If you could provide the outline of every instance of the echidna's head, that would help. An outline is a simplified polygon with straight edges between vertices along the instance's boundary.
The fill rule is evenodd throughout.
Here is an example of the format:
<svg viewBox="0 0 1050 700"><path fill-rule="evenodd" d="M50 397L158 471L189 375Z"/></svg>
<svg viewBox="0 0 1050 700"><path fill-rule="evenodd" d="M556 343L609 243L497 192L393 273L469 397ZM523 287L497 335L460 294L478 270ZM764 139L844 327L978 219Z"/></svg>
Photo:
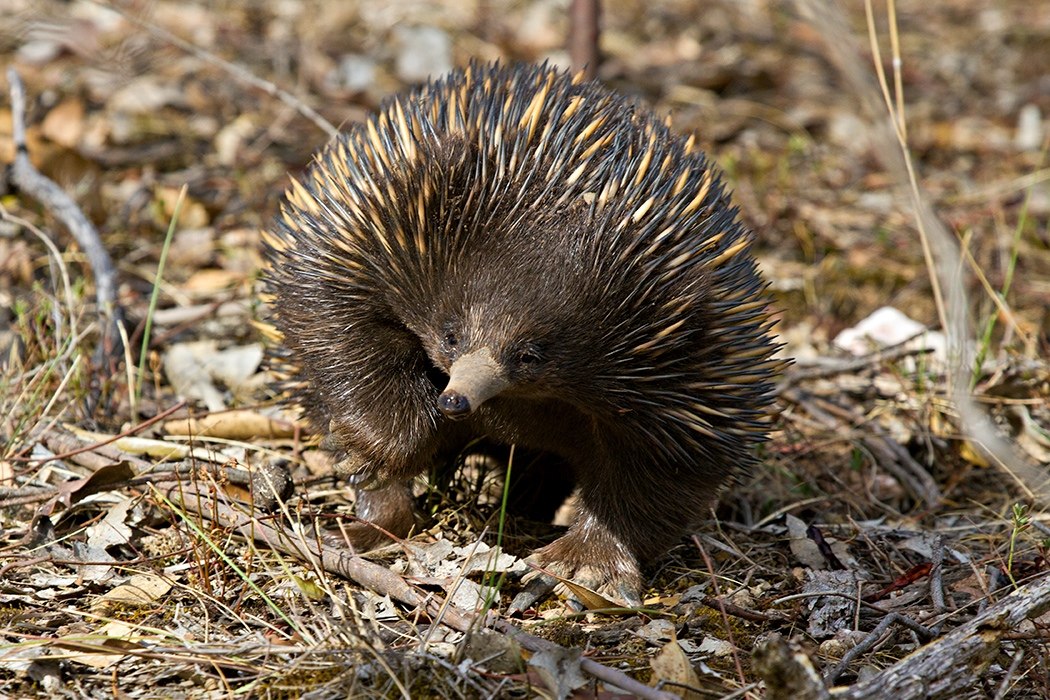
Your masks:
<svg viewBox="0 0 1050 700"><path fill-rule="evenodd" d="M437 399L437 407L446 416L454 419L466 417L486 401L505 392L523 388L527 391L545 378L551 369L544 366L550 361L543 351L544 343L510 334L476 333L477 326L449 321L438 342L439 363L448 370L449 382Z"/></svg>
<svg viewBox="0 0 1050 700"><path fill-rule="evenodd" d="M449 378L437 400L437 408L450 419L465 418L492 398L558 400L582 404L596 391L603 365L603 315L599 310L614 300L597 303L596 281L586 260L575 258L584 254L568 242L579 236L564 220L528 227L539 230L534 236L520 226L505 236L489 231L489 243L458 262L442 281L430 321L419 335L431 362Z"/></svg>

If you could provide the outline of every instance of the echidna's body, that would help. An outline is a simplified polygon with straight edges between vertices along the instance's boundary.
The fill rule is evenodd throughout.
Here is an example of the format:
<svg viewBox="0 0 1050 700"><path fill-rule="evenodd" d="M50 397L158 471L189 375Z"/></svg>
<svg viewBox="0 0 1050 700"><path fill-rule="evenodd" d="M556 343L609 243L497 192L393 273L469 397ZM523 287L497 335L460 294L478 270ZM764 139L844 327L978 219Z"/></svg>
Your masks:
<svg viewBox="0 0 1050 700"><path fill-rule="evenodd" d="M750 253L751 239L703 155L646 111L595 84L577 82L548 67L473 66L392 101L321 152L310 170L290 189L268 243L269 288L275 297L276 321L308 384L305 401L359 487L359 515L401 535L412 523L407 481L478 436L552 452L572 465L580 494L578 518L567 534L537 554L560 574L629 591L639 586L638 562L661 554L699 521L719 484L753 462L752 447L765 438L774 372L766 295ZM379 540L364 527L356 533L366 547Z"/></svg>

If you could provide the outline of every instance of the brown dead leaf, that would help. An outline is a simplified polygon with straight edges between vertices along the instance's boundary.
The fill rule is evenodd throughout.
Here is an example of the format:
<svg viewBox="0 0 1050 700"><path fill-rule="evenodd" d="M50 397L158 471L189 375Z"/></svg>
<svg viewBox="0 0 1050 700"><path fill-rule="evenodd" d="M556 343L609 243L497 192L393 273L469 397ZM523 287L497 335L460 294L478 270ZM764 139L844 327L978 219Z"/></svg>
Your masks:
<svg viewBox="0 0 1050 700"><path fill-rule="evenodd" d="M0 163L6 164L12 162L15 156L15 146L12 138L11 125L12 114L10 108L0 108Z"/></svg>
<svg viewBox="0 0 1050 700"><path fill-rule="evenodd" d="M151 607L171 590L172 584L166 579L153 574L138 574L133 576L126 582L115 587L94 601L91 607L92 611L105 616L116 607L129 607L144 608Z"/></svg>
<svg viewBox="0 0 1050 700"><path fill-rule="evenodd" d="M816 542L808 536L806 523L794 515L788 514L786 520L789 536L789 544L791 552L798 561L809 568L815 570L821 570L827 568L827 561L821 552Z"/></svg>
<svg viewBox="0 0 1050 700"><path fill-rule="evenodd" d="M217 293L237 286L246 279L246 275L236 271L214 268L206 268L196 272L189 277L183 286L183 290L195 298L211 298Z"/></svg>
<svg viewBox="0 0 1050 700"><path fill-rule="evenodd" d="M136 475L134 469L127 461L121 461L104 466L92 473L89 477L64 483L58 487L58 491L66 496L69 505L74 504L92 495L120 487Z"/></svg>
<svg viewBox="0 0 1050 700"><path fill-rule="evenodd" d="M55 644L59 647L70 651L68 658L73 661L99 669L109 667L125 658L128 652L142 648L140 644L133 640L135 628L128 623L121 621L111 621L98 628L91 637L86 639L81 635L60 638Z"/></svg>
<svg viewBox="0 0 1050 700"><path fill-rule="evenodd" d="M133 530L128 520L134 519L129 517L134 505L134 499L128 498L122 498L108 507L103 518L94 522L85 529L88 546L93 549L104 550L111 547L129 545L133 538Z"/></svg>
<svg viewBox="0 0 1050 700"><path fill-rule="evenodd" d="M601 610L623 608L622 604L613 601L590 589L568 579L556 577L584 606L589 611L596 611Z"/></svg>
<svg viewBox="0 0 1050 700"><path fill-rule="evenodd" d="M226 409L228 395L216 385L220 382L236 394L257 371L263 355L262 346L257 343L220 349L217 341L207 340L176 344L170 347L163 357L164 372L181 397L201 401L212 413Z"/></svg>
<svg viewBox="0 0 1050 700"><path fill-rule="evenodd" d="M210 224L210 218L206 209L202 203L188 197L184 200L179 214L178 227L194 229L205 228ZM158 225L166 227L174 213L175 206L179 196L180 188L172 187L161 187L154 193L160 206L157 212Z"/></svg>
<svg viewBox="0 0 1050 700"><path fill-rule="evenodd" d="M961 442L959 452L961 458L970 463L983 468L989 468L990 464L979 449L976 449L968 439Z"/></svg>
<svg viewBox="0 0 1050 700"><path fill-rule="evenodd" d="M676 684L663 688L681 697L698 700L702 697L700 693L691 689L700 687L700 681L688 657L682 649L672 630L672 637L656 656L652 658L650 663L653 673L651 685L655 686L661 681Z"/></svg>
<svg viewBox="0 0 1050 700"><path fill-rule="evenodd" d="M85 107L80 97L70 97L61 102L48 112L41 124L41 131L44 136L54 142L68 149L76 150L80 143L85 130Z"/></svg>

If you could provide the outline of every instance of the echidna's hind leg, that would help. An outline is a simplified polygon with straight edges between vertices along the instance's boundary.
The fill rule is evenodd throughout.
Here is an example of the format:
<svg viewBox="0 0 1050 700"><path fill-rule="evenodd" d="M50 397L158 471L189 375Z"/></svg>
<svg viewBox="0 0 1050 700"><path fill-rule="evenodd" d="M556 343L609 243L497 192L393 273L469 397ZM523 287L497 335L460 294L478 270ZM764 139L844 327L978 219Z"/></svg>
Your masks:
<svg viewBox="0 0 1050 700"><path fill-rule="evenodd" d="M561 578L566 578L613 600L635 608L641 606L641 576L638 566L626 545L617 538L590 513L583 511L578 517L567 533L552 543L536 551L532 557L542 568ZM526 589L536 597L541 597L553 587L554 581L541 573ZM523 597L514 600L511 608L523 608L527 599Z"/></svg>
<svg viewBox="0 0 1050 700"><path fill-rule="evenodd" d="M546 570L633 606L641 605L641 575L639 564L663 553L686 532L696 517L696 513L680 493L668 494L665 489L650 481L651 471L641 465L612 462L579 472L580 480L576 518L565 535L534 553L533 559ZM524 593L513 601L511 609L521 609L533 603L548 590L552 582L548 576L535 575Z"/></svg>

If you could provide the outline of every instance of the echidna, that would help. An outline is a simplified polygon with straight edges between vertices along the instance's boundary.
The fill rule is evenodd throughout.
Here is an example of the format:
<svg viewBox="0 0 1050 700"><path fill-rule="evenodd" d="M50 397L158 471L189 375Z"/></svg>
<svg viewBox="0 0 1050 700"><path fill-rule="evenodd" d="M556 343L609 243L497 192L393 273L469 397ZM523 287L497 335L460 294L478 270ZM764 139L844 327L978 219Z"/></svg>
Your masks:
<svg viewBox="0 0 1050 700"><path fill-rule="evenodd" d="M698 524L718 487L756 461L751 448L766 438L776 370L767 295L750 251L753 237L740 223L716 172L690 139L679 138L648 110L603 88L546 66L474 65L387 101L377 113L323 149L303 177L292 183L266 244L275 320L307 386L302 397L310 416L342 456L341 467L358 489L358 516L396 535L406 535L414 520L409 481L479 436L551 453L572 466L578 490L578 513L566 534L533 555L547 570L637 601L641 563L660 555ZM368 548L384 540L381 531L360 523L355 543Z"/></svg>

